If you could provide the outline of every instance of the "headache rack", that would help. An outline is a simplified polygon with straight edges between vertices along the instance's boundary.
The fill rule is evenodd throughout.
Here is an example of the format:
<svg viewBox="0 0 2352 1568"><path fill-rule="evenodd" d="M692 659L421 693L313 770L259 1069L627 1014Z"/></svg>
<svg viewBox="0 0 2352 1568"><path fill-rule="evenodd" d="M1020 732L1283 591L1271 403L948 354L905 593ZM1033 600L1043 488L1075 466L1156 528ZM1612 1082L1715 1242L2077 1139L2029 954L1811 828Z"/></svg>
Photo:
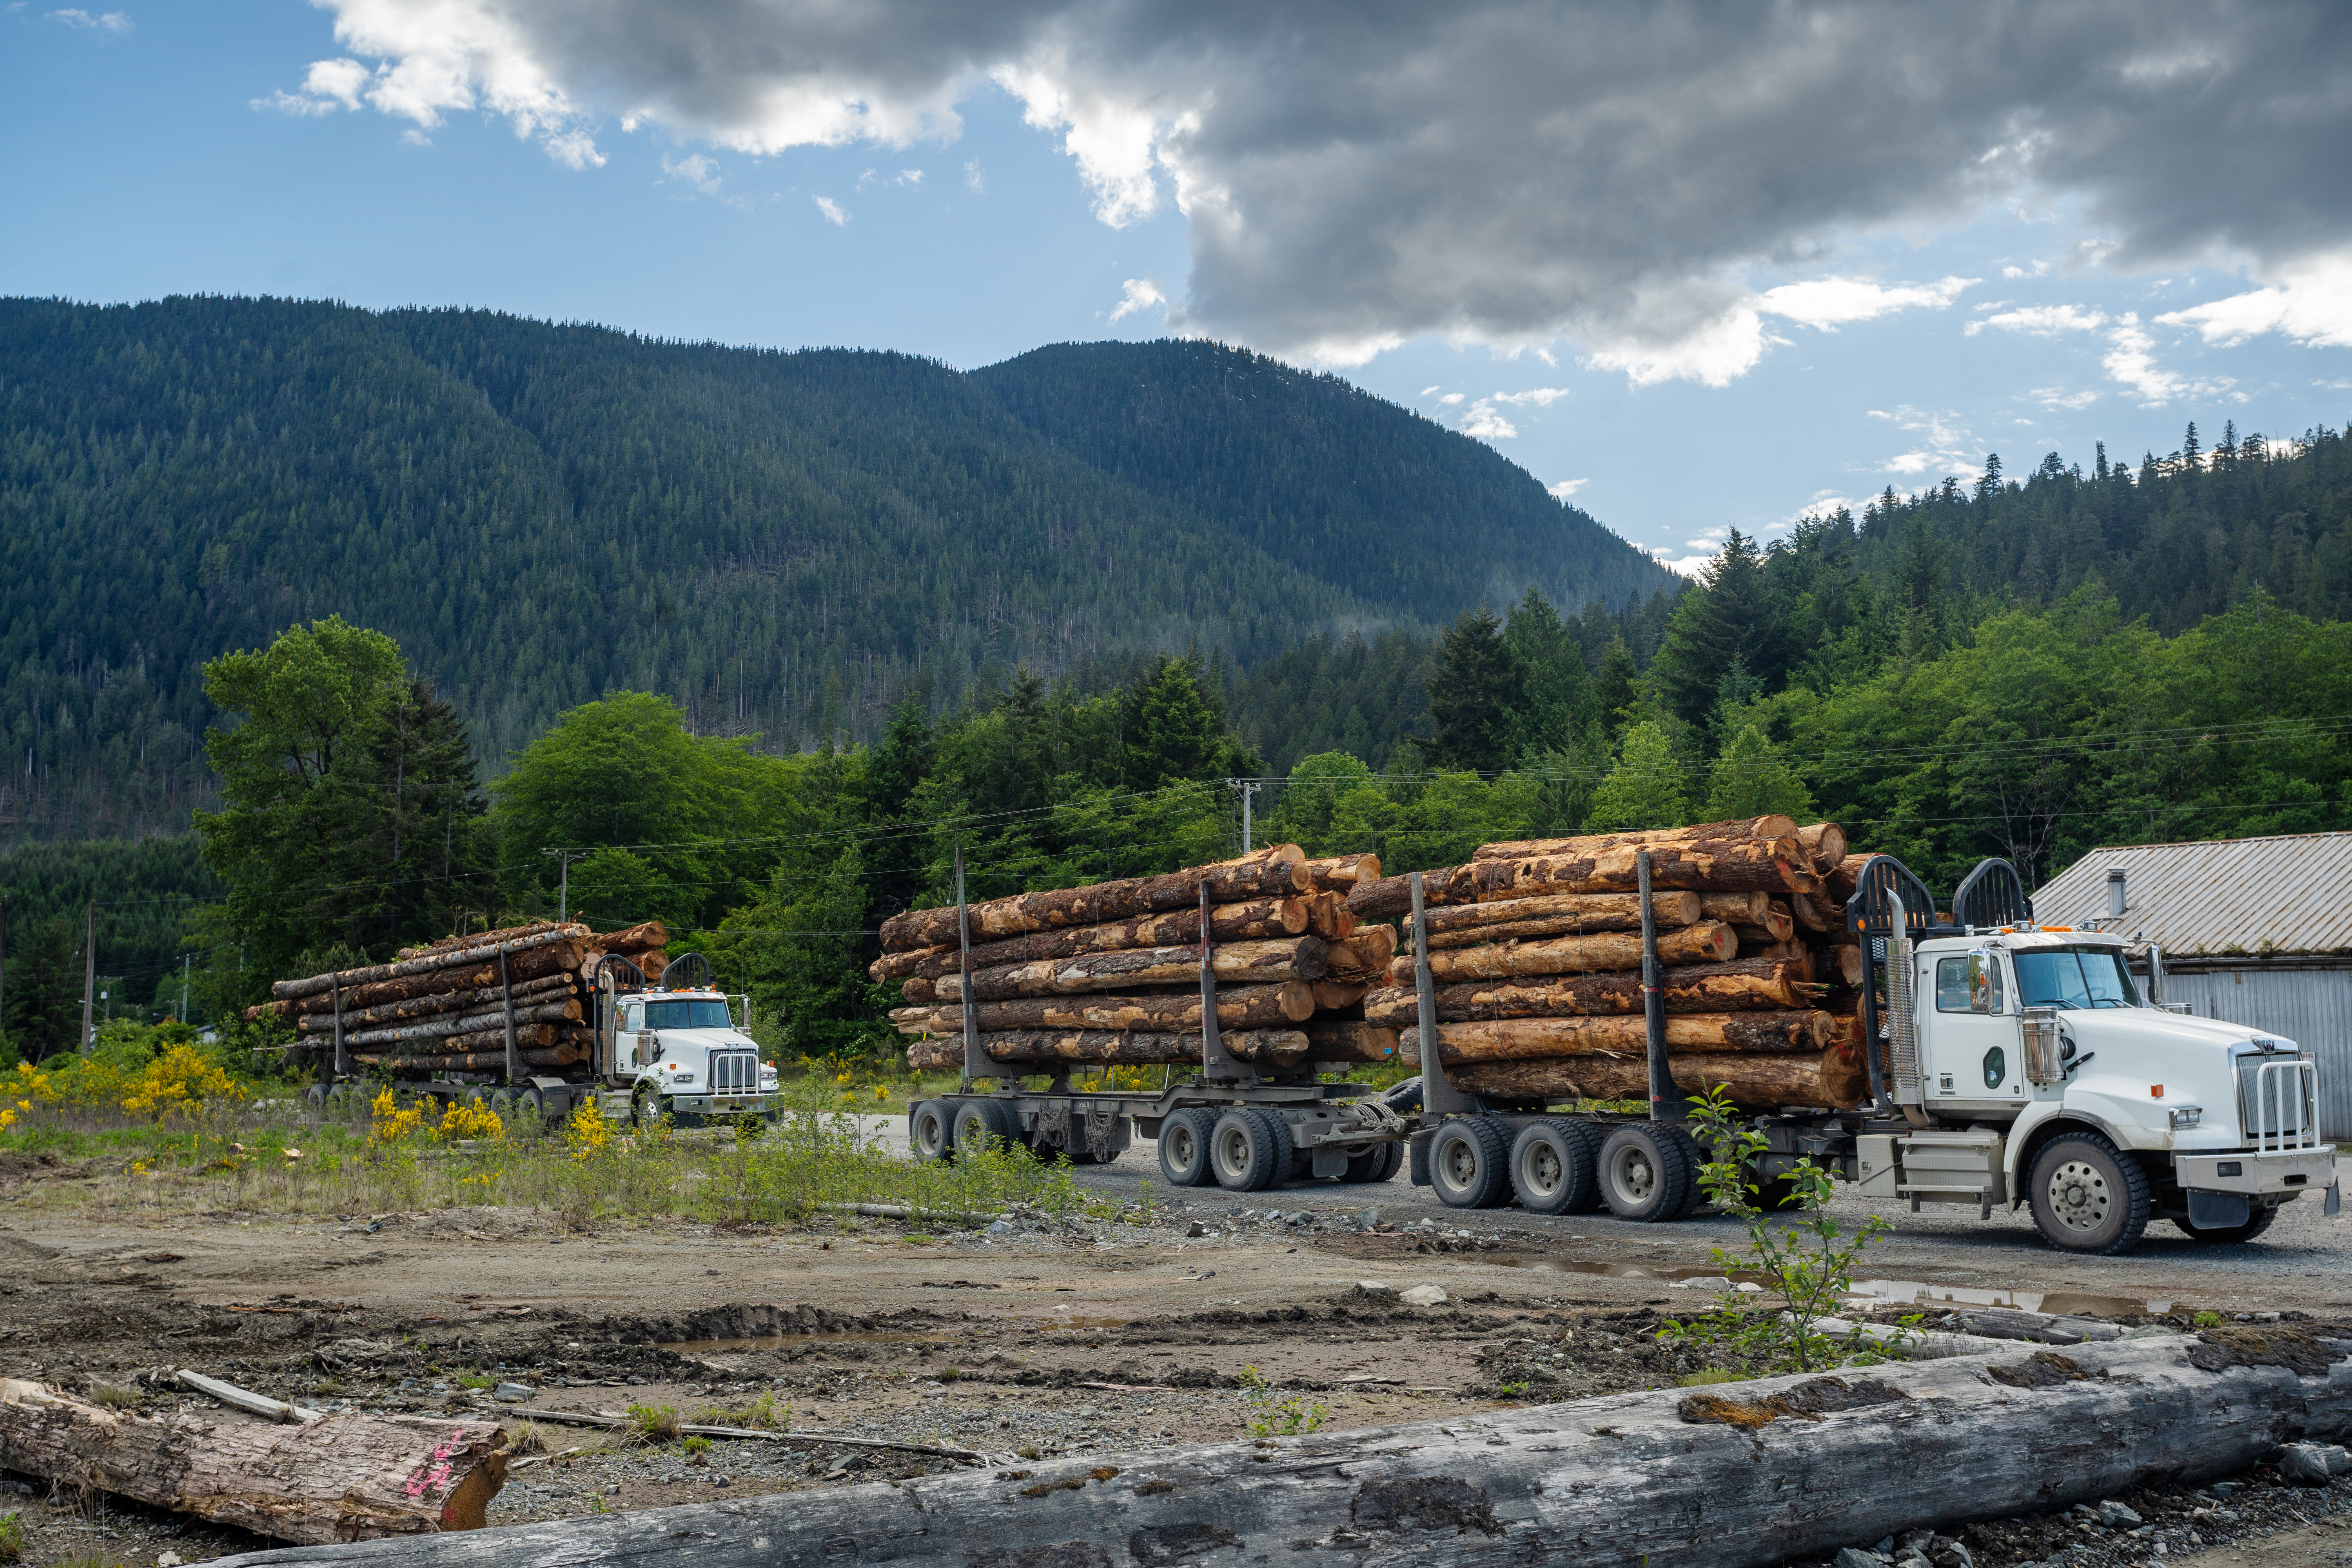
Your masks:
<svg viewBox="0 0 2352 1568"><path fill-rule="evenodd" d="M2015 867L2004 858L1988 858L1979 862L1955 889L1948 911L1939 910L1927 886L1895 857L1873 854L1861 868L1844 914L1848 929L1860 937L1864 963L1862 1002L1866 1068L1872 1090L1870 1110L1883 1115L1895 1110L1887 1096L1888 1068L1894 1067L1897 1089L1917 1071L1916 999L1909 954L1913 943L1929 937L1958 935L2009 927L2031 927L2034 912Z"/></svg>

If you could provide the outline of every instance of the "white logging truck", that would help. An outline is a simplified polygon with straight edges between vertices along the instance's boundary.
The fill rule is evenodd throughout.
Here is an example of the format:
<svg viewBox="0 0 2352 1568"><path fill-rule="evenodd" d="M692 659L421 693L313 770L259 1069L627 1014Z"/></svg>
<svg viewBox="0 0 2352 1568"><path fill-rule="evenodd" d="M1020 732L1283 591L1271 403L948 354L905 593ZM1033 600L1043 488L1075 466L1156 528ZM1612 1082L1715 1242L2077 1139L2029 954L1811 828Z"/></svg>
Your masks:
<svg viewBox="0 0 2352 1568"><path fill-rule="evenodd" d="M2164 1005L2161 951L2149 948L2144 991L2117 936L2037 924L2017 873L2005 859L1981 862L1941 912L1922 882L1891 856L1866 863L1844 916L1865 953L1863 1024L1871 1100L1853 1111L1788 1106L1752 1118L1770 1144L1753 1173L1769 1203L1790 1199L1789 1172L1805 1157L1875 1198L1976 1208L1980 1218L2023 1205L2053 1247L2089 1255L2124 1252L2160 1216L2200 1242L2236 1243L2260 1237L2286 1202L2322 1193L2328 1215L2341 1210L2334 1150L2319 1138L2317 1062L2295 1043ZM1411 1140L1412 1179L1455 1208L1518 1205L1545 1215L1607 1209L1626 1220L1674 1220L1697 1208L1699 1149L1680 1118L1689 1103L1667 1075L1654 929L1644 928L1652 1118L1589 1118L1551 1115L1542 1104L1483 1099L1459 1090L1430 1052L1418 1085L1421 1122ZM1435 1037L1426 956L1421 961L1422 1039ZM1426 927L1416 914L1415 952L1429 952Z"/></svg>

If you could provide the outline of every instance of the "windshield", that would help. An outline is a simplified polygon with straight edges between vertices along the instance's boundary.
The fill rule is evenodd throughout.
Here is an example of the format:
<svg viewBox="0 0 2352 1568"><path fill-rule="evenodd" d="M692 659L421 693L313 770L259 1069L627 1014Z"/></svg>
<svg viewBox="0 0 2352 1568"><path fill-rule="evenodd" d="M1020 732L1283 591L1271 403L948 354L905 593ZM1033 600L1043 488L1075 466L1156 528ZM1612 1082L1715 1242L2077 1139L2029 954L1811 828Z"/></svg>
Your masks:
<svg viewBox="0 0 2352 1568"><path fill-rule="evenodd" d="M649 1001L646 1004L645 1026L655 1029L727 1028L732 1026L728 1005L722 999Z"/></svg>
<svg viewBox="0 0 2352 1568"><path fill-rule="evenodd" d="M2022 1005L2078 1009L2100 1007L2135 1007L2141 1005L2119 952L2105 948L2029 950L2013 953Z"/></svg>

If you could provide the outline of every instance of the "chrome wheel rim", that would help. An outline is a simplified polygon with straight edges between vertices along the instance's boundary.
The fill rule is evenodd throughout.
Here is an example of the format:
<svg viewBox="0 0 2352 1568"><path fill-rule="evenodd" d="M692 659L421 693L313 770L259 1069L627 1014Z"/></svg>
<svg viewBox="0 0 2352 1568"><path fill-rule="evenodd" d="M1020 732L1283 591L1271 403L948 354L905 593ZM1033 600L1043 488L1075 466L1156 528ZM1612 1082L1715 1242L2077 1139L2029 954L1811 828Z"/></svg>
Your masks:
<svg viewBox="0 0 2352 1568"><path fill-rule="evenodd" d="M2113 1194L2104 1173L2085 1160L2069 1160L2062 1163L2051 1176L2048 1190L2049 1202L2056 1221L2070 1230L2087 1233L2101 1229L2107 1222L2113 1205Z"/></svg>

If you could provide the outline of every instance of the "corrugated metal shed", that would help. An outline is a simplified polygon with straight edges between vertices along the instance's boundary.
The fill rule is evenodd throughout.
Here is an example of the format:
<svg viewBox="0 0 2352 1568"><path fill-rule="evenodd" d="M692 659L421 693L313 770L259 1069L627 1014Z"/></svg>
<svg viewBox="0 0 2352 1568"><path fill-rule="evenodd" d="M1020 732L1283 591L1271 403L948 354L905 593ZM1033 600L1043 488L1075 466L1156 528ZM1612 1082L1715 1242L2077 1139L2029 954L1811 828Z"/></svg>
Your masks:
<svg viewBox="0 0 2352 1568"><path fill-rule="evenodd" d="M2040 923L2088 927L2161 942L2168 963L2197 957L2257 957L2291 954L2352 956L2352 832L2107 847L2093 850L2032 895ZM2110 872L2124 872L2123 913L2110 916Z"/></svg>

